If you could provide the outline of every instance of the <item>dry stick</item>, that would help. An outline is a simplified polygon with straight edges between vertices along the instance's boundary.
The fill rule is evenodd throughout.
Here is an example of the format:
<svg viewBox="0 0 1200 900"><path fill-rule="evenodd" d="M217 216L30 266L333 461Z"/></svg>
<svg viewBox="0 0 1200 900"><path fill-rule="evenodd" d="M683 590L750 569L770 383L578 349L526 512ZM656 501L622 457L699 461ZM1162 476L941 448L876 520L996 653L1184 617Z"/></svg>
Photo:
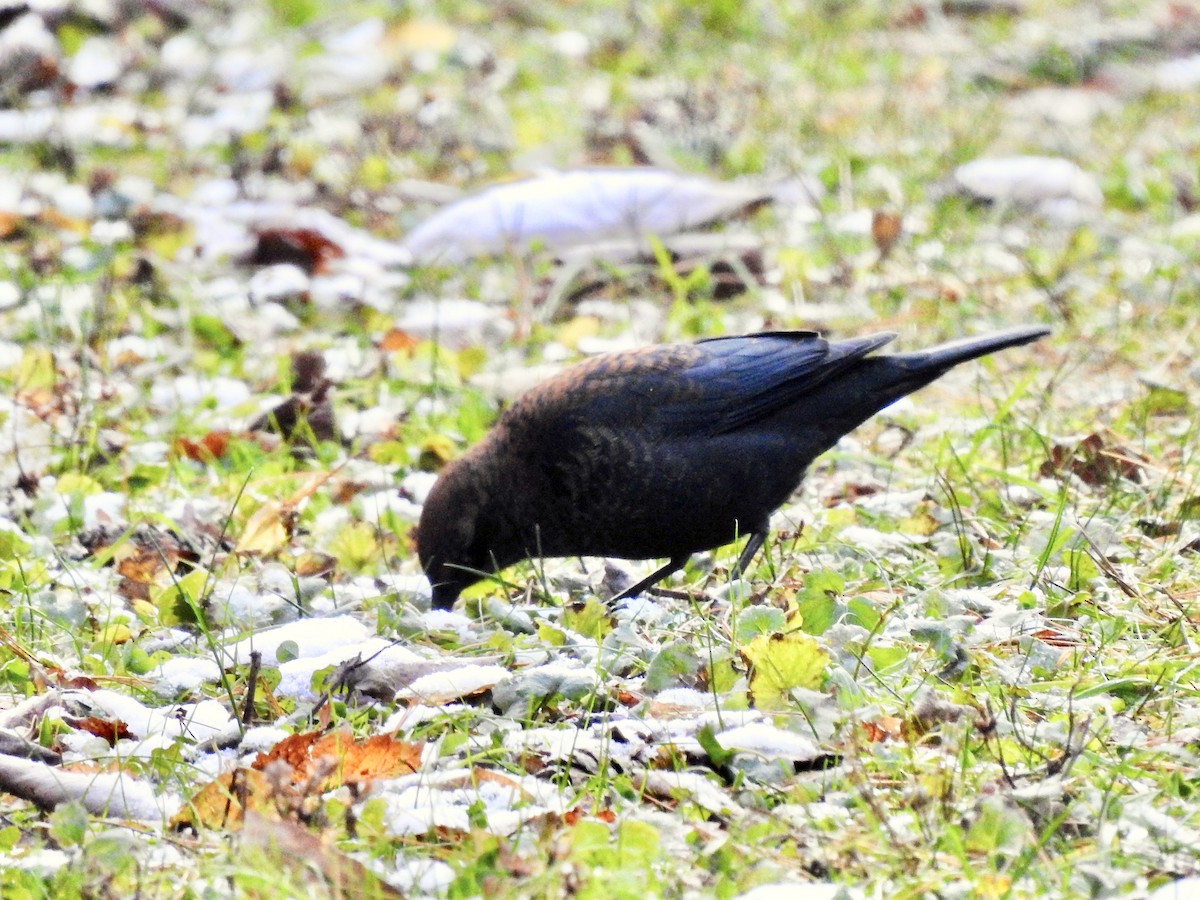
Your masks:
<svg viewBox="0 0 1200 900"><path fill-rule="evenodd" d="M252 718L257 682L260 672L262 657L261 651L254 650L250 654L250 668L248 676L249 682L241 719L243 726L249 726Z"/></svg>

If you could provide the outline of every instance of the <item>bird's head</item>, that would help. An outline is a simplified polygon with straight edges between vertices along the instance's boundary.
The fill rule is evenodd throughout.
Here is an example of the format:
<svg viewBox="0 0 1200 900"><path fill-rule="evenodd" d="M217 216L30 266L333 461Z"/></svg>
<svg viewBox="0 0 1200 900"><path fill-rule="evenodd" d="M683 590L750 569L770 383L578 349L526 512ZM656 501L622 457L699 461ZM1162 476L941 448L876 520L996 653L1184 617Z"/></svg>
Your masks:
<svg viewBox="0 0 1200 900"><path fill-rule="evenodd" d="M450 608L463 590L522 557L522 553L513 549L512 535L506 536L503 524L493 512L497 501L485 467L481 466L469 454L445 469L435 483L423 507L417 530L417 545L419 560L433 588L433 607L443 609Z"/></svg>

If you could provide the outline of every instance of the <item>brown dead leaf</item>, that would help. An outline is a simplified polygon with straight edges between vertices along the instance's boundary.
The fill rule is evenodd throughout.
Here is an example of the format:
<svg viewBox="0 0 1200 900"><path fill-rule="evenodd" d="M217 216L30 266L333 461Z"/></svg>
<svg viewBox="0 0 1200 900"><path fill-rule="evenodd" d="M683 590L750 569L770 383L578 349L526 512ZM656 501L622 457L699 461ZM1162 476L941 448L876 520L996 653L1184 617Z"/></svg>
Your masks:
<svg viewBox="0 0 1200 900"><path fill-rule="evenodd" d="M1144 479L1144 468L1150 461L1147 457L1116 442L1111 432L1095 432L1074 443L1055 443L1048 458L1041 466L1040 473L1045 478L1068 469L1086 484L1095 487L1105 486L1122 477L1135 483L1142 483Z"/></svg>
<svg viewBox="0 0 1200 900"><path fill-rule="evenodd" d="M533 753L524 753L519 757L519 762L523 770L530 775L537 775L547 768L547 764L543 758Z"/></svg>
<svg viewBox="0 0 1200 900"><path fill-rule="evenodd" d="M666 703L656 700L651 700L647 707L647 715L657 719L666 719L691 718L696 715L696 707L685 704Z"/></svg>
<svg viewBox="0 0 1200 900"><path fill-rule="evenodd" d="M133 738L126 723L120 720L108 720L97 717L86 717L84 718L65 718L63 722L74 728L104 739L111 746L115 746L118 740Z"/></svg>
<svg viewBox="0 0 1200 900"><path fill-rule="evenodd" d="M875 209L872 216L871 229L872 238L878 251L880 260L886 258L891 251L902 232L902 217L898 214Z"/></svg>
<svg viewBox="0 0 1200 900"><path fill-rule="evenodd" d="M846 503L851 503L860 498L875 495L880 489L878 485L870 484L846 483L840 492L822 498L824 505L831 508Z"/></svg>
<svg viewBox="0 0 1200 900"><path fill-rule="evenodd" d="M331 260L343 258L346 252L337 244L315 229L265 229L257 234L257 243L246 259L247 264L255 266L266 266L284 263L291 263L305 270L310 275L327 273Z"/></svg>
<svg viewBox="0 0 1200 900"><path fill-rule="evenodd" d="M329 575L336 570L337 562L336 558L328 554L315 551L309 551L302 554L295 560L295 574L302 577L315 577Z"/></svg>
<svg viewBox="0 0 1200 900"><path fill-rule="evenodd" d="M583 819L595 819L609 824L616 823L616 814L610 809L599 810L594 812L585 810L580 807L575 807L563 814L563 820L565 824L573 826Z"/></svg>
<svg viewBox="0 0 1200 900"><path fill-rule="evenodd" d="M261 771L270 763L279 760L285 762L295 771L308 766L312 747L320 740L321 734L316 732L291 734L279 742L268 752L260 752L251 765L253 769Z"/></svg>
<svg viewBox="0 0 1200 900"><path fill-rule="evenodd" d="M166 570L167 562L163 553L146 546L139 546L131 541L114 553L117 573L127 580L144 585L154 584L160 574Z"/></svg>
<svg viewBox="0 0 1200 900"><path fill-rule="evenodd" d="M360 743L352 742L348 734L338 732L327 736L313 748L312 755L314 759L329 757L339 760L339 764L326 783L326 789L332 789L342 784L368 781L378 778L396 777L416 772L419 767L423 744L399 741L390 735L375 735Z"/></svg>
<svg viewBox="0 0 1200 900"><path fill-rule="evenodd" d="M99 682L89 676L81 675L67 676L64 671L56 677L56 682L59 687L74 690L88 690L92 691L101 689Z"/></svg>
<svg viewBox="0 0 1200 900"><path fill-rule="evenodd" d="M16 213L10 212L0 212L0 240L5 240L14 237L23 229L25 222L24 217Z"/></svg>
<svg viewBox="0 0 1200 900"><path fill-rule="evenodd" d="M1080 646L1083 642L1080 635L1053 629L1041 629L1032 633L1031 636L1050 646L1063 647Z"/></svg>

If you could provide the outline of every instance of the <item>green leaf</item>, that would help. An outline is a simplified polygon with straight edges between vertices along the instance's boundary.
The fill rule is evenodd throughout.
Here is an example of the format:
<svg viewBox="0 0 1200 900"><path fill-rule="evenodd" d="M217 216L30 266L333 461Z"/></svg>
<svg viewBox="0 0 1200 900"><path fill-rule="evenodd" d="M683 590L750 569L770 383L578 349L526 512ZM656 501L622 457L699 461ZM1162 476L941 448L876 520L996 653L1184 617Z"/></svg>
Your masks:
<svg viewBox="0 0 1200 900"><path fill-rule="evenodd" d="M14 848L21 837L21 831L16 825L10 825L0 829L0 853L8 853Z"/></svg>
<svg viewBox="0 0 1200 900"><path fill-rule="evenodd" d="M607 605L593 597L580 608L569 609L564 612L563 619L564 626L592 639L600 640L612 630L612 617Z"/></svg>
<svg viewBox="0 0 1200 900"><path fill-rule="evenodd" d="M222 319L217 316L201 314L192 317L190 324L193 332L197 338L223 355L230 353L237 348L239 342Z"/></svg>
<svg viewBox="0 0 1200 900"><path fill-rule="evenodd" d="M317 14L320 9L319 0L270 0L269 6L274 17L284 25L291 27L298 27L309 23Z"/></svg>
<svg viewBox="0 0 1200 900"><path fill-rule="evenodd" d="M207 588L209 576L207 572L201 569L197 569L179 578L166 586L151 590L151 600L158 611L160 625L199 624L201 620L202 600L202 592Z"/></svg>
<svg viewBox="0 0 1200 900"><path fill-rule="evenodd" d="M610 831L607 825L593 819L581 819L575 825L570 834L572 856L580 862L591 863L598 861L596 857L608 855L610 851Z"/></svg>
<svg viewBox="0 0 1200 900"><path fill-rule="evenodd" d="M1020 850L1024 837L1029 831L1028 821L1015 808L1011 808L998 801L985 801L981 806L978 817L968 830L965 840L965 847L969 851L991 854L998 853L1013 855Z"/></svg>
<svg viewBox="0 0 1200 900"><path fill-rule="evenodd" d="M622 866L643 869L648 869L658 856L660 848L660 837L657 828L648 823L633 819L629 819L622 822L617 831L617 845Z"/></svg>
<svg viewBox="0 0 1200 900"><path fill-rule="evenodd" d="M840 597L845 589L845 582L840 574L829 570L816 570L805 575L803 588L796 600L804 631L813 635L819 635L823 633L836 622L839 612Z"/></svg>
<svg viewBox="0 0 1200 900"><path fill-rule="evenodd" d="M701 665L701 661L691 642L675 641L664 646L651 662L645 678L644 687L647 692L654 694L668 688L692 683Z"/></svg>
<svg viewBox="0 0 1200 900"><path fill-rule="evenodd" d="M875 631L881 623L882 615L874 603L865 598L857 597L852 599L847 603L848 619L852 623L857 624L869 631Z"/></svg>
<svg viewBox="0 0 1200 900"><path fill-rule="evenodd" d="M49 816L50 828L50 834L59 845L66 846L74 846L82 844L87 832L89 818L86 810L82 803L75 801L59 805Z"/></svg>
<svg viewBox="0 0 1200 900"><path fill-rule="evenodd" d="M1064 562L1069 566L1070 576L1068 582L1068 588L1072 591L1079 591L1088 587L1090 582L1101 574L1099 568L1086 548L1072 549L1063 551Z"/></svg>
<svg viewBox="0 0 1200 900"><path fill-rule="evenodd" d="M740 643L746 643L761 635L783 631L786 626L786 617L783 611L773 607L758 606L745 609L738 615L735 631L735 638Z"/></svg>
<svg viewBox="0 0 1200 900"><path fill-rule="evenodd" d="M887 647L873 644L867 651L867 655L876 671L882 673L902 664L912 655L912 649L898 645Z"/></svg>

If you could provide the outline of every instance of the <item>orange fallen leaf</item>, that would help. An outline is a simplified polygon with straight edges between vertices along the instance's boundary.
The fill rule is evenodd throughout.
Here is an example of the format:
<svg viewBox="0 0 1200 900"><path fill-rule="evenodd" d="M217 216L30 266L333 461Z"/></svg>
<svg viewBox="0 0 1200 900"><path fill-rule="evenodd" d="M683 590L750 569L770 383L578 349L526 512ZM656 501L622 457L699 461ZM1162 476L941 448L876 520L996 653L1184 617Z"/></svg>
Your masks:
<svg viewBox="0 0 1200 900"><path fill-rule="evenodd" d="M197 462L208 463L223 458L227 452L232 435L231 431L219 430L208 433L197 441L186 438L178 438L175 443L175 450L180 454Z"/></svg>
<svg viewBox="0 0 1200 900"><path fill-rule="evenodd" d="M409 774L418 770L423 744L399 741L390 735L376 735L357 743L347 731L339 731L323 736L313 733L291 735L278 743L270 752L258 754L251 766L260 771L275 761L282 761L292 768L292 782L299 783L312 777L325 760L333 761L333 770L325 778L322 788L328 790L345 784Z"/></svg>
<svg viewBox="0 0 1200 900"><path fill-rule="evenodd" d="M901 738L903 731L903 723L901 719L889 716L882 716L873 721L863 723L863 728L867 732L868 740L872 742L882 742L886 740L896 740Z"/></svg>
<svg viewBox="0 0 1200 900"><path fill-rule="evenodd" d="M298 770L308 765L312 748L322 736L318 732L298 733L289 735L275 745L270 751L260 752L253 762L251 767L257 770L261 770L271 763L277 761L284 761L294 770Z"/></svg>
<svg viewBox="0 0 1200 900"><path fill-rule="evenodd" d="M380 349L388 352L411 351L420 344L419 340L401 329L391 328L383 337L380 342Z"/></svg>

